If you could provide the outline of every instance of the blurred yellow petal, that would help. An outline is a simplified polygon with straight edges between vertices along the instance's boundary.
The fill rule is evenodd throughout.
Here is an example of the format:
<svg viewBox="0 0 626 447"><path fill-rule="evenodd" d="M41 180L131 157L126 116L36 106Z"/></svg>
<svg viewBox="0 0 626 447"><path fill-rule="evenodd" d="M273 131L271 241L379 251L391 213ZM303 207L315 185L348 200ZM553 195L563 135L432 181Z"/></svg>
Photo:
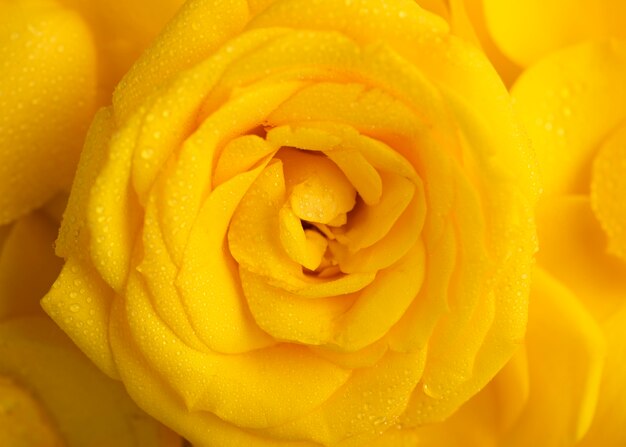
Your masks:
<svg viewBox="0 0 626 447"><path fill-rule="evenodd" d="M624 199L626 195L626 148L626 126L623 125L605 141L594 161L592 175L591 194L592 208L607 236L608 244L607 250L612 254L626 261L626 203Z"/></svg>
<svg viewBox="0 0 626 447"><path fill-rule="evenodd" d="M0 414L0 441L3 445L19 447L62 447L64 444L49 414L28 391L6 377L0 376L0 406L3 410Z"/></svg>
<svg viewBox="0 0 626 447"><path fill-rule="evenodd" d="M626 375L626 364L624 360L626 353L626 332L624 328L626 324L626 307L622 306L622 308L603 324L602 328L607 341L607 356L602 376L597 406L592 423L586 435L580 443L580 447L592 447L600 445L608 447L618 447L626 443L626 433L624 429L626 422L626 383L623 379Z"/></svg>
<svg viewBox="0 0 626 447"><path fill-rule="evenodd" d="M49 319L42 317L31 317L0 322L0 376L8 377L28 389L31 394L48 413L64 442L59 445L76 446L98 446L113 445L123 447L142 447L155 446L172 447L180 445L180 438L165 434L161 425L150 419L129 400L123 387L105 376L80 353Z"/></svg>
<svg viewBox="0 0 626 447"><path fill-rule="evenodd" d="M41 205L60 190L69 187L94 103L96 78L96 57L89 28L77 14L61 8L56 2L28 0L20 2L1 2L0 7L0 95L3 112L0 116L0 224L6 223Z"/></svg>
<svg viewBox="0 0 626 447"><path fill-rule="evenodd" d="M10 228L9 233L3 244L0 242L0 320L7 318L40 313L41 309L39 302L42 296L46 293L61 269L62 264L60 259L54 256L54 242L58 229L58 225L42 212L36 211L18 220Z"/></svg>
<svg viewBox="0 0 626 447"><path fill-rule="evenodd" d="M512 95L521 118L525 125L536 151L543 182L544 194L585 193L589 191L592 158L605 138L623 121L626 114L626 84L622 81L626 75L626 41L611 40L585 43L551 54L523 73L512 88Z"/></svg>
<svg viewBox="0 0 626 447"><path fill-rule="evenodd" d="M58 0L64 5L72 8L79 12L88 24L93 34L93 40L98 52L98 56L103 62L98 65L99 98L101 103L108 104L110 100L110 96L115 86L126 72L167 23L185 0L162 0L158 2L146 0L113 1L103 0Z"/></svg>
<svg viewBox="0 0 626 447"><path fill-rule="evenodd" d="M589 198L585 196L570 196L565 198L551 199L547 198L541 202L537 214L538 234L541 247L537 255L537 263L568 288L573 291L589 312L601 323L622 307L626 290L626 265L618 259L606 252L606 237L592 211Z"/></svg>
<svg viewBox="0 0 626 447"><path fill-rule="evenodd" d="M486 20L484 6L485 0L463 0L464 6L470 21L482 48L485 52L507 86L510 87L521 72L522 68L516 64L502 53L502 51L496 44L487 25ZM451 12L454 16L455 11Z"/></svg>
<svg viewBox="0 0 626 447"><path fill-rule="evenodd" d="M550 53L584 40L611 37L626 38L624 23L626 19L626 6L621 0L552 0L548 2L537 0L483 0L487 25L496 43L507 56L522 66L528 66Z"/></svg>
<svg viewBox="0 0 626 447"><path fill-rule="evenodd" d="M503 441L507 446L524 446L540 444L545 447L571 445L580 440L589 427L595 410L606 351L604 338L600 328L580 304L574 295L542 270L536 268L532 287L527 344L530 389L528 402L516 423ZM551 424L548 431L545 425L547 420Z"/></svg>

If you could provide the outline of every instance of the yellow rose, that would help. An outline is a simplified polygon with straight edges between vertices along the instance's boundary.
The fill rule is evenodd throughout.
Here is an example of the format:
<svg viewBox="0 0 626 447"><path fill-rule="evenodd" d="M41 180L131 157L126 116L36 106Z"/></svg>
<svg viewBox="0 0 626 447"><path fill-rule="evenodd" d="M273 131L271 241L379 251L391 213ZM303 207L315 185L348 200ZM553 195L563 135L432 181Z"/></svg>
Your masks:
<svg viewBox="0 0 626 447"><path fill-rule="evenodd" d="M626 445L626 330L626 235L624 228L626 221L626 83L626 41L622 40L626 16L623 2L550 2L484 1L484 11L491 28L490 39L521 66L529 65L513 85L511 93L536 151L545 191L537 209L539 248L531 291L528 332L525 346L488 386L445 423L417 431L423 446L540 446L615 447Z"/></svg>
<svg viewBox="0 0 626 447"><path fill-rule="evenodd" d="M180 438L144 413L132 402L121 385L102 374L72 343L40 309L38 302L60 270L62 262L54 256L52 247L58 228L53 211L56 206L52 202L46 208L29 214L10 225L0 227L0 445L14 447L88 447L92 446L173 447L182 445Z"/></svg>
<svg viewBox="0 0 626 447"><path fill-rule="evenodd" d="M283 0L277 1L191 0L117 86L112 107L99 111L87 138L57 244L57 251L67 262L42 306L101 369L121 381L140 406L199 446L358 446L395 442L399 427L412 427L445 419L489 381L524 339L530 266L535 244L531 210L537 193L533 161L503 85L481 52L450 33L448 23L409 0Z"/></svg>
<svg viewBox="0 0 626 447"><path fill-rule="evenodd" d="M173 14L183 0L158 1L156 6L145 0L120 1L94 0L0 0L0 150L0 225L5 224L40 206L60 191L70 186L88 125L97 107L108 102L113 88L140 52Z"/></svg>

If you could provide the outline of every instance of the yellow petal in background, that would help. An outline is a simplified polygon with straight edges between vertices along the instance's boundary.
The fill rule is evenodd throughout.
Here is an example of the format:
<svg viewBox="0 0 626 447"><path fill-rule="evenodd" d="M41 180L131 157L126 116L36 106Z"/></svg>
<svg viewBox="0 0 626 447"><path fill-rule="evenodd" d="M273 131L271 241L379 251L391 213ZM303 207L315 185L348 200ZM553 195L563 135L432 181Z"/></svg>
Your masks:
<svg viewBox="0 0 626 447"><path fill-rule="evenodd" d="M124 388L105 376L78 351L61 331L48 319L42 316L18 318L0 323L0 376L8 377L28 390L32 396L36 396L38 403L46 410L65 447L102 446L137 447L150 447L154 446L171 447L180 446L180 439L148 417L127 398Z"/></svg>
<svg viewBox="0 0 626 447"><path fill-rule="evenodd" d="M571 445L580 440L589 427L595 410L605 353L605 344L601 329L580 304L575 296L541 269L535 269L532 289L527 340L530 389L528 402L521 415L504 440L504 445L513 446L541 445L545 447ZM545 425L547 420L550 426L548 431Z"/></svg>
<svg viewBox="0 0 626 447"><path fill-rule="evenodd" d="M453 18L457 14L462 14L458 7L454 8L455 4L462 3L473 30L478 38L480 45L500 75L504 83L509 87L520 73L522 69L503 54L500 48L496 45L490 31L487 26L485 15L485 0L454 0L451 13Z"/></svg>
<svg viewBox="0 0 626 447"><path fill-rule="evenodd" d="M596 412L588 432L580 443L580 447L619 447L626 444L626 400L626 383L624 379L626 375L626 363L624 359L626 355L626 307L622 306L622 308L603 324L602 328L607 341L607 356L602 376Z"/></svg>
<svg viewBox="0 0 626 447"><path fill-rule="evenodd" d="M99 58L102 62L98 66L98 103L103 104L109 104L111 92L122 77L140 55L142 50L147 47L163 28L185 0L161 0L157 2L146 0L112 1L106 0L58 0L63 5L73 9L81 15L90 27Z"/></svg>
<svg viewBox="0 0 626 447"><path fill-rule="evenodd" d="M540 0L483 0L487 25L496 43L507 56L522 66L528 66L550 53L583 40L611 37L626 38L626 29L624 25L626 18L626 4L620 0L552 0L547 2Z"/></svg>
<svg viewBox="0 0 626 447"><path fill-rule="evenodd" d="M4 411L0 411L0 445L19 447L63 447L64 443L56 427L46 409L41 406L29 391L7 377L0 376L0 407Z"/></svg>
<svg viewBox="0 0 626 447"><path fill-rule="evenodd" d="M537 211L538 234L541 248L537 255L537 262L556 279L575 293L587 310L597 321L602 322L611 316L623 305L626 294L626 266L617 258L606 253L607 239L592 211L589 196L569 196L561 198L547 198L542 201Z"/></svg>
<svg viewBox="0 0 626 447"><path fill-rule="evenodd" d="M592 158L603 141L626 116L626 84L623 80L626 76L626 42L614 40L595 42L588 42L551 54L523 73L512 88L512 95L516 103L516 107L533 143L539 164L545 194L587 193L589 188Z"/></svg>
<svg viewBox="0 0 626 447"><path fill-rule="evenodd" d="M94 104L96 83L96 56L90 32L83 20L76 13L60 8L55 1L0 2L0 134L0 224L8 222L43 203L63 188L69 187L82 143L82 137L87 127Z"/></svg>
<svg viewBox="0 0 626 447"><path fill-rule="evenodd" d="M9 317L28 315L40 313L39 299L45 294L60 271L62 264L60 259L54 256L53 247L59 225L42 211L36 211L16 221L10 226L4 243L0 243L0 297L6 297L0 299L0 320Z"/></svg>
<svg viewBox="0 0 626 447"><path fill-rule="evenodd" d="M592 174L591 199L594 212L607 236L608 242L608 251L626 263L626 126L623 125L605 141L594 161Z"/></svg>

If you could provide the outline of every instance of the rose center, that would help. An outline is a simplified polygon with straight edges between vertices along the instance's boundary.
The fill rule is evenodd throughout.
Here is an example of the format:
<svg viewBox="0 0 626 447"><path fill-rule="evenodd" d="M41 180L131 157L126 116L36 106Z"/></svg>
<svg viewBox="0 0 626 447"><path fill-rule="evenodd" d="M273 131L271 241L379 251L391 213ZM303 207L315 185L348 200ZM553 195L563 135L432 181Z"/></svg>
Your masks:
<svg viewBox="0 0 626 447"><path fill-rule="evenodd" d="M275 157L282 162L287 198L279 213L281 240L284 249L291 258L302 265L305 273L327 277L339 273L338 264L329 248L329 242L335 239L334 233L347 223L349 213L355 206L357 199L357 191L336 164L321 153L290 148L282 148Z"/></svg>

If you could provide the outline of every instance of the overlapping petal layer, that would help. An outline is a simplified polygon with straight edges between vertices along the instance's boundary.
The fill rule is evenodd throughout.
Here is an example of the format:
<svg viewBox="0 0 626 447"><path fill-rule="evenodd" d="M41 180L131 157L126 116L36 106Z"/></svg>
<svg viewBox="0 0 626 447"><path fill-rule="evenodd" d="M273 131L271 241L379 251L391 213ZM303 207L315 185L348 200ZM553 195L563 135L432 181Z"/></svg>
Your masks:
<svg viewBox="0 0 626 447"><path fill-rule="evenodd" d="M23 217L12 224L0 227L0 382L0 444L8 446L27 446L40 447L115 445L133 447L173 447L181 445L181 438L148 416L132 402L121 385L105 376L76 348L62 331L39 308L39 299L50 286L61 267L61 261L54 256L53 245L64 200L59 197L42 208ZM93 334L92 330L94 310L82 309L73 304L64 318L86 334ZM77 292L90 285L75 275L73 279Z"/></svg>
<svg viewBox="0 0 626 447"><path fill-rule="evenodd" d="M536 245L530 209L536 197L533 162L498 77L479 52L449 34L445 22L409 1L380 1L288 0L260 5L234 1L214 2L191 1L119 85L112 108L100 112L91 129L61 231L57 250L68 262L43 304L56 321L105 372L122 380L137 403L199 445L364 445L398 422L410 427L446 418L502 368L524 335L529 264ZM84 334L76 323L90 317L93 334ZM88 311L67 321L72 308ZM76 280L89 283L77 291Z"/></svg>

